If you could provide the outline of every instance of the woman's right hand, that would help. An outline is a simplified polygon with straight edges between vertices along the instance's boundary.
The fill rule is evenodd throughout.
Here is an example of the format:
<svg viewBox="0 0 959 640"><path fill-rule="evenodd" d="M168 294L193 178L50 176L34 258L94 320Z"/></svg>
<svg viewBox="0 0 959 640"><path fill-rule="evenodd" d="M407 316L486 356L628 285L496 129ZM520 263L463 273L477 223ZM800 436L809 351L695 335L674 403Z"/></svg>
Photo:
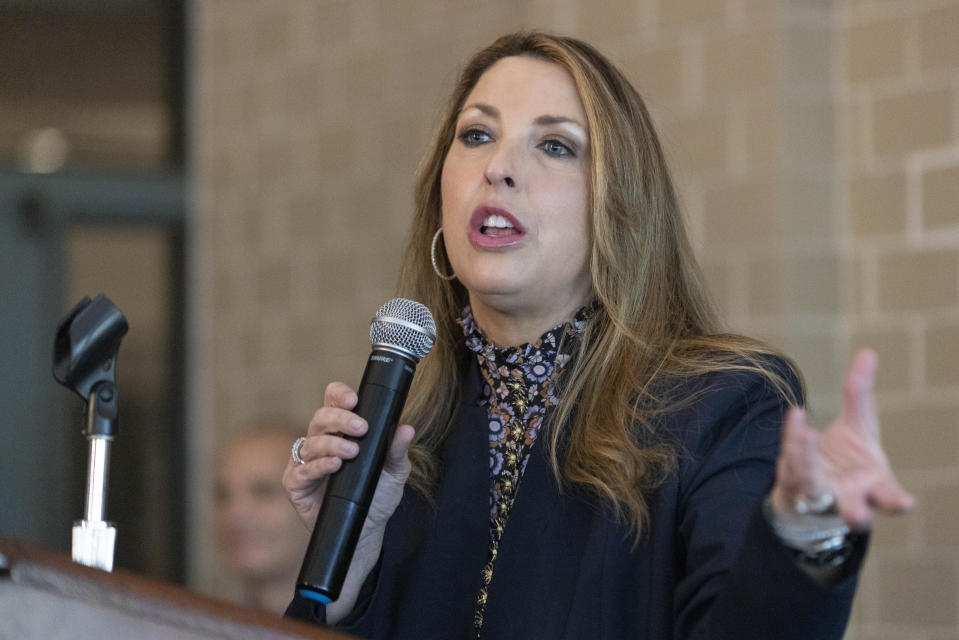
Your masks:
<svg viewBox="0 0 959 640"><path fill-rule="evenodd" d="M308 529L313 529L321 506L329 476L340 468L344 460L352 459L358 454L360 444L346 437L360 438L365 434L368 426L365 420L351 411L357 404L358 396L350 387L339 381L328 384L324 394L324 406L316 411L309 425L306 439L300 447L299 454L304 464L289 460L283 475L283 485L293 506ZM401 499L404 486L411 469L407 451L414 434L413 427L401 424L397 429L372 501L364 531L371 525L384 527Z"/></svg>

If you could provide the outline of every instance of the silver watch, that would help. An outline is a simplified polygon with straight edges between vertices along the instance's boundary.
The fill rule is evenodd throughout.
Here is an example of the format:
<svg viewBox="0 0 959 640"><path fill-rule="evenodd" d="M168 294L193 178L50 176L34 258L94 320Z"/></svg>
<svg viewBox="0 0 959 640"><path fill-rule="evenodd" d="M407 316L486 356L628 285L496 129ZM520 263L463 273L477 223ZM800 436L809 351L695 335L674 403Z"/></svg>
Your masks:
<svg viewBox="0 0 959 640"><path fill-rule="evenodd" d="M763 502L764 515L776 534L785 545L795 552L796 559L802 562L818 566L837 566L847 559L851 550L849 537L850 529L834 509L819 513L810 511L783 516L772 508L771 499L768 495Z"/></svg>

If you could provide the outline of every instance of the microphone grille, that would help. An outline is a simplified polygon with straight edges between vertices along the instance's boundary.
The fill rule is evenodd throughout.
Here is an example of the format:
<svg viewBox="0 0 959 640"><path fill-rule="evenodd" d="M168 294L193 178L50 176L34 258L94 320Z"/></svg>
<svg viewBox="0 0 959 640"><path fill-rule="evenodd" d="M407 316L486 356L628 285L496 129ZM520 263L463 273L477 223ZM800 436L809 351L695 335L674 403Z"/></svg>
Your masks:
<svg viewBox="0 0 959 640"><path fill-rule="evenodd" d="M435 322L431 313L423 304L404 298L394 298L381 306L377 311L371 323L370 336L373 345L381 344L406 351L418 361L428 353L434 343L436 332Z"/></svg>

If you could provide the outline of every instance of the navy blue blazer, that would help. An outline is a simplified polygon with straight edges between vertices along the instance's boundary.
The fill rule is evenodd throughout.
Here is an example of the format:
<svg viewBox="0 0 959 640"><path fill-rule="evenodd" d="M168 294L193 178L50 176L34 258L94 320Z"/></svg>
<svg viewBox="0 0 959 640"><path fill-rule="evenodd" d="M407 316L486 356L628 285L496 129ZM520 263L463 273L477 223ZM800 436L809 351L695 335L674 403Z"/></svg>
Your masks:
<svg viewBox="0 0 959 640"><path fill-rule="evenodd" d="M663 419L658 431L676 445L680 463L665 483L650 496L650 523L638 546L607 509L576 490L557 486L542 447L533 447L500 547L488 596L482 637L494 639L738 639L827 640L843 636L866 543L860 539L838 582L827 588L808 577L773 533L761 511L761 501L772 486L785 405L757 374L721 373L682 383L675 391L697 396L690 406ZM409 487L388 525L380 561L366 582L355 610L335 628L361 637L396 640L457 639L471 637L471 619L489 544L489 480L487 407L481 404L481 381L475 364L465 380L461 410L442 454L443 469L433 505ZM325 619L323 606L296 595L286 615L319 623Z"/></svg>

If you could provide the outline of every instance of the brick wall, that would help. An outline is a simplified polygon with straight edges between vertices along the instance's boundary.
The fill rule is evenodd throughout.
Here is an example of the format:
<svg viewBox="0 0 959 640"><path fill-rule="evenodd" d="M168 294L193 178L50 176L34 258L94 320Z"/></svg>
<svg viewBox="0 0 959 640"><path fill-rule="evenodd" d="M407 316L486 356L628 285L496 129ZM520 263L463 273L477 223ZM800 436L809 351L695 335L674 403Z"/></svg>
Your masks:
<svg viewBox="0 0 959 640"><path fill-rule="evenodd" d="M663 135L712 291L731 328L770 340L794 355L806 374L814 415L826 423L836 410L843 370L857 345L870 344L880 352L879 400L885 444L901 477L922 502L909 519L879 521L848 637L863 640L955 638L959 630L959 363L959 0L571 0L264 2L249 0L198 0L193 7L192 154L197 200L193 282L198 354L194 369L195 526L208 526L208 456L238 425L258 415L285 413L306 424L330 379L357 383L368 349L366 326L375 307L390 297L409 212L412 175L442 100L467 55L502 32L526 26L584 36L618 61L646 98ZM196 584L210 584L209 538L194 548Z"/></svg>
<svg viewBox="0 0 959 640"><path fill-rule="evenodd" d="M864 638L944 638L957 636L957 565L959 546L959 515L955 512L959 490L959 366L957 305L959 261L959 81L959 2L862 2L840 7L836 15L836 34L844 45L837 63L837 126L842 174L839 208L839 245L847 265L848 302L839 317L847 345L874 344L883 360L879 400L885 444L902 479L918 494L921 502L917 513L906 521L877 523L874 555L865 572L857 619Z"/></svg>

